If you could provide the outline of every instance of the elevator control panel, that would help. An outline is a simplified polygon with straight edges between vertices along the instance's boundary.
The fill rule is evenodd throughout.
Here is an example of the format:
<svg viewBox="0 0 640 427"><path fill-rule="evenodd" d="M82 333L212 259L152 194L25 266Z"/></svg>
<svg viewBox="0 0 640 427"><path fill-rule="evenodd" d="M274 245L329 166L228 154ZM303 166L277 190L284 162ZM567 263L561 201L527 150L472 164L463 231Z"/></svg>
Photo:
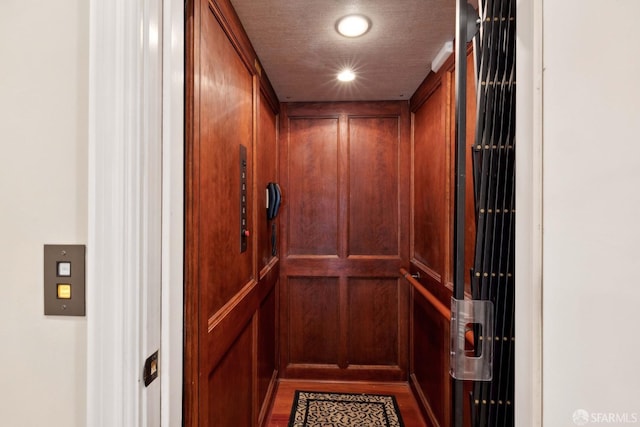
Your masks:
<svg viewBox="0 0 640 427"><path fill-rule="evenodd" d="M245 146L240 145L240 252L242 253L247 250L247 243L250 233L248 228L247 211L248 200L247 199L248 195L247 188L247 151Z"/></svg>
<svg viewBox="0 0 640 427"><path fill-rule="evenodd" d="M85 245L44 245L44 315L85 316Z"/></svg>

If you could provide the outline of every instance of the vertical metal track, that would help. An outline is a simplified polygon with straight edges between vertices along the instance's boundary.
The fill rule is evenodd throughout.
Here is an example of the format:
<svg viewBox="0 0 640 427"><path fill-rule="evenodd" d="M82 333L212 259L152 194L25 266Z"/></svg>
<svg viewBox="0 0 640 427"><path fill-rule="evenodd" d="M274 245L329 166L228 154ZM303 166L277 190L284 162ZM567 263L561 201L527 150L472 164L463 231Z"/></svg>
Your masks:
<svg viewBox="0 0 640 427"><path fill-rule="evenodd" d="M466 165L465 152L466 137L465 133L466 125L466 71L467 67L466 56L467 30L467 0L457 0L455 49L456 61L455 84L455 176L454 223L454 263L453 280L454 284L453 295L456 300L464 300L464 241L465 219L465 177ZM463 412L464 382L454 377L452 387L452 426L457 427L462 427L464 416Z"/></svg>
<svg viewBox="0 0 640 427"><path fill-rule="evenodd" d="M475 382L471 397L472 411L471 418L473 427L514 426L514 310L515 176L514 172L515 150L515 95L516 91L515 68L515 0L479 0L480 30L476 43L477 107L476 140L472 150L477 234L471 284L472 299L492 300L495 307L495 332L493 337L476 335L476 339L492 339L494 346L493 380L489 382Z"/></svg>

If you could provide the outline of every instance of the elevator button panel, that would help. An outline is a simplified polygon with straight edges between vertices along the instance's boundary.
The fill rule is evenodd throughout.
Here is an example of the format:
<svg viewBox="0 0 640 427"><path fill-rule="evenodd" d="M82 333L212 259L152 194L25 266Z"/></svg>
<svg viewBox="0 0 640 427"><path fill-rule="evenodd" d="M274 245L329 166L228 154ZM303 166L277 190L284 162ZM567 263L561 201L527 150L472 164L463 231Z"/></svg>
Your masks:
<svg viewBox="0 0 640 427"><path fill-rule="evenodd" d="M44 245L44 315L85 316L85 254L86 250L84 245Z"/></svg>
<svg viewBox="0 0 640 427"><path fill-rule="evenodd" d="M246 146L240 145L240 219L240 252L242 253L247 250L247 243L250 233L248 229L247 210L248 201L247 190L247 151Z"/></svg>

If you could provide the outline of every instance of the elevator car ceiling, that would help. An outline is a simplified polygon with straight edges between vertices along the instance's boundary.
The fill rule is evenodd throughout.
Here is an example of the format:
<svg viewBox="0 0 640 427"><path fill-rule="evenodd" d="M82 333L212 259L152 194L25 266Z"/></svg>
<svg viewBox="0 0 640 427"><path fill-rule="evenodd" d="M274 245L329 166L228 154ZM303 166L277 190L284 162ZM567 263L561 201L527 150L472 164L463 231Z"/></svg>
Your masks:
<svg viewBox="0 0 640 427"><path fill-rule="evenodd" d="M281 102L401 100L410 98L431 68L431 63L445 42L453 40L455 29L455 0L324 0L320 1L244 0L230 0L238 15ZM360 38L346 38L335 32L335 24L339 18L352 13L364 14L372 21L371 29ZM344 66L353 67L357 75L356 81L347 84L337 81L336 76ZM472 1L475 7L478 1Z"/></svg>

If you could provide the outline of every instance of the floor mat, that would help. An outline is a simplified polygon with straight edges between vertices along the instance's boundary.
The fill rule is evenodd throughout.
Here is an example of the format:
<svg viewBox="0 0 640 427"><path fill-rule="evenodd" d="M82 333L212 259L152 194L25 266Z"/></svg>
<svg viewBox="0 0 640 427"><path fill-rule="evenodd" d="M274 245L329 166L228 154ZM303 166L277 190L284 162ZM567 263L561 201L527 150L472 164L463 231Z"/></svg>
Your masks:
<svg viewBox="0 0 640 427"><path fill-rule="evenodd" d="M296 391L289 421L289 427L403 427L404 425L394 396L386 395L338 393L333 393L306 391Z"/></svg>

